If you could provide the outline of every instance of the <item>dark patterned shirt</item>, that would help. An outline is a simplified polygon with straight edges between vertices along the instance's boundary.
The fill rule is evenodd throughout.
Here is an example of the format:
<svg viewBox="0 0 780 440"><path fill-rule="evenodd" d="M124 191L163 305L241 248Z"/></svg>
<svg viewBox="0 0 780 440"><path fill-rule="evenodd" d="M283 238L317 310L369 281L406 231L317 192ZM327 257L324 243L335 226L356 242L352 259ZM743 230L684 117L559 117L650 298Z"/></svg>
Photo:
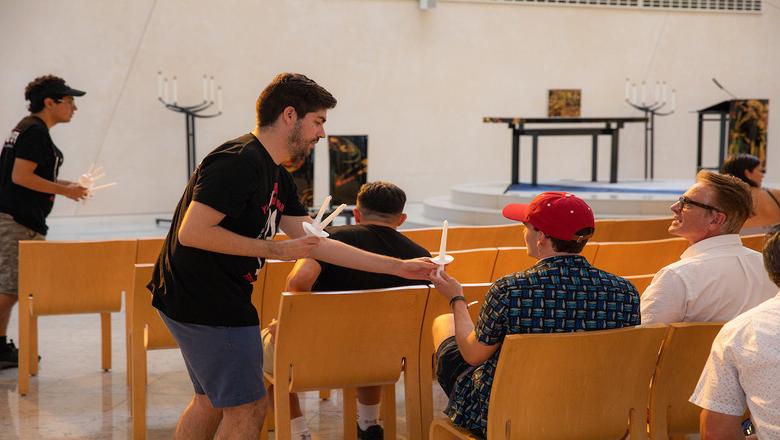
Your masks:
<svg viewBox="0 0 780 440"><path fill-rule="evenodd" d="M576 255L550 257L542 260L526 271L506 276L496 281L486 295L475 329L477 340L488 345L500 344L507 334L570 332L618 328L640 324L639 294L630 282L622 278L592 267L584 257ZM500 352L500 347L484 364L469 369L458 378L445 411L454 424L484 436L487 427L488 409L491 388Z"/></svg>

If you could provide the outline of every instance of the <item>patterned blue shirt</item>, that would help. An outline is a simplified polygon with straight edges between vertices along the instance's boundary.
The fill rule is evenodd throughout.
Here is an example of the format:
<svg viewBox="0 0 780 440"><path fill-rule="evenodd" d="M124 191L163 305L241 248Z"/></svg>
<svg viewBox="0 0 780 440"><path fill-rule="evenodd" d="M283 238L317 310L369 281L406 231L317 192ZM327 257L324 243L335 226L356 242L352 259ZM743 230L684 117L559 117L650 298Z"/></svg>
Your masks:
<svg viewBox="0 0 780 440"><path fill-rule="evenodd" d="M546 257L528 270L506 276L496 281L486 295L475 329L477 340L488 345L500 344L506 335L528 333L554 333L610 329L640 324L639 293L629 281L593 267L580 255ZM454 424L484 436L487 427L488 409L491 388L500 352L500 347L484 364L469 369L458 378L451 394L449 403L445 411Z"/></svg>

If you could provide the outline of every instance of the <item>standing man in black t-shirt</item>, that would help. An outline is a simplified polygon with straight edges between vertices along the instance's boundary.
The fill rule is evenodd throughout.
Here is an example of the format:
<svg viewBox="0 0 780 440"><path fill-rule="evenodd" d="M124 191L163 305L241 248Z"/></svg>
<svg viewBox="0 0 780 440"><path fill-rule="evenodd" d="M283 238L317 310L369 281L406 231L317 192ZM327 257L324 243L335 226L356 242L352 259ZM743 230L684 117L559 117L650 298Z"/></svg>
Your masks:
<svg viewBox="0 0 780 440"><path fill-rule="evenodd" d="M357 205L353 212L357 224L327 228L330 238L373 253L404 259L431 256L428 251L396 230L404 223L407 217L404 211L406 196L403 190L389 182L377 181L362 185L357 196ZM373 273L347 268L310 258L298 260L288 276L286 290L296 292L319 291L335 291L377 289L426 283L405 279L390 275ZM358 408L358 438L362 440L383 439L383 428L378 424L381 386L357 388ZM303 440L311 438L296 394L291 394L292 440ZM263 329L264 367L266 372L273 374L273 338L276 323L272 322L268 329Z"/></svg>
<svg viewBox="0 0 780 440"><path fill-rule="evenodd" d="M426 279L434 264L425 260L401 260L369 253L333 240L305 236L302 223L312 221L299 201L293 178L280 164L309 154L318 140L325 136L324 127L328 110L336 106L336 100L328 91L303 75L284 73L277 76L257 99L257 125L253 131L223 144L207 155L192 175L172 219L172 225L157 262L149 287L154 296L153 303L180 346L195 392L193 399L179 420L174 437L178 439L222 438L257 439L266 410L267 399L262 378L262 351L258 315L249 298L257 271L266 258L290 260L309 256L336 264L417 279ZM271 241L279 227L290 236L291 240Z"/></svg>
<svg viewBox="0 0 780 440"><path fill-rule="evenodd" d="M75 183L57 178L64 154L56 147L48 131L57 124L69 122L77 108L73 97L84 96L85 92L68 87L63 79L52 75L46 75L37 78L28 84L25 90L25 99L30 102L28 109L31 113L19 122L5 141L0 156L0 368L18 367L18 352L13 342L5 339L12 308L18 298L18 241L23 240L43 240L47 232L46 218L52 209L55 195L60 194L77 201L88 195L88 190Z"/></svg>

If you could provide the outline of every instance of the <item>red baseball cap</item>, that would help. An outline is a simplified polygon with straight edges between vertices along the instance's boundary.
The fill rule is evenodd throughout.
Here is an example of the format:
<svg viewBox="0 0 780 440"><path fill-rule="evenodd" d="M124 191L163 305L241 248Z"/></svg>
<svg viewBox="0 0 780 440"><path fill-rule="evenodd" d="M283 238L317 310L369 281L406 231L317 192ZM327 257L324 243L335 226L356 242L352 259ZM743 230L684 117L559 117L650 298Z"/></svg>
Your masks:
<svg viewBox="0 0 780 440"><path fill-rule="evenodd" d="M538 230L549 236L562 240L571 241L591 237L589 236L577 236L577 232L585 228L595 228L593 212L589 206L580 198L570 193L562 192L545 192L538 195L528 204L510 204L504 207L503 214L506 218L532 224Z"/></svg>

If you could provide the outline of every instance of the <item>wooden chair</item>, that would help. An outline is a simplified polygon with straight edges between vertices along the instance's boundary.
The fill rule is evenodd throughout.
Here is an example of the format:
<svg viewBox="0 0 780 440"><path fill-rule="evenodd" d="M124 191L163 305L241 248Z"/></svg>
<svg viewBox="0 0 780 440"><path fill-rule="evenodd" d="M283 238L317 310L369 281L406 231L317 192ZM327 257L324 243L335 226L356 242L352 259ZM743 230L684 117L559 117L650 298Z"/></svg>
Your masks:
<svg viewBox="0 0 780 440"><path fill-rule="evenodd" d="M22 395L26 395L29 389L29 376L38 373L38 346L37 321L39 316L50 315L92 313L100 314L102 339L102 368L107 371L111 368L111 313L120 311L122 291L130 290L132 283L132 268L136 255L136 240L115 240L117 241L82 242L20 241L19 246L19 383L18 391Z"/></svg>
<svg viewBox="0 0 780 440"><path fill-rule="evenodd" d="M624 278L632 283L637 290L640 295L641 296L644 291L650 284L655 274L646 274L644 275L638 275L624 276Z"/></svg>
<svg viewBox="0 0 780 440"><path fill-rule="evenodd" d="M650 391L649 418L650 438L654 440L668 439L673 436L699 433L699 420L700 408L688 401L695 388L710 352L712 343L724 323L674 323L669 326L668 333L660 352Z"/></svg>
<svg viewBox="0 0 780 440"><path fill-rule="evenodd" d="M420 228L418 229L399 229L399 232L430 252L439 251L442 229L440 228ZM456 250L453 247L452 250Z"/></svg>
<svg viewBox="0 0 780 440"><path fill-rule="evenodd" d="M433 321L440 315L452 312L447 301L435 288L431 288L422 325L422 333L420 341L420 387L422 427L429 426L433 418L433 386L439 386L433 382L434 373L434 357L436 348L433 343L432 329ZM486 294L491 287L492 283L480 283L476 284L463 284L463 294L466 298L467 303L478 302L469 308L472 321L476 323ZM423 433L426 437L428 433L426 429Z"/></svg>
<svg viewBox="0 0 780 440"><path fill-rule="evenodd" d="M765 234L756 234L752 235L741 236L741 239L744 246L762 253L765 239Z"/></svg>
<svg viewBox="0 0 780 440"><path fill-rule="evenodd" d="M476 249L446 252L454 257L454 261L447 266L446 270L449 275L458 280L461 284L466 283L479 283L490 282L498 251L498 248L484 248L482 249ZM434 258L439 253L433 253Z"/></svg>
<svg viewBox="0 0 780 440"><path fill-rule="evenodd" d="M263 270L264 272L261 297L259 298L260 304L258 311L260 318L260 324L261 328L267 327L271 320L277 317L279 309L279 304L282 294L285 290L286 280L296 261L266 260Z"/></svg>
<svg viewBox="0 0 780 440"><path fill-rule="evenodd" d="M665 239L674 237L667 231L672 221L672 217L663 217L661 218L633 219L599 219L595 221L595 233L591 240L599 242L616 242L643 241Z"/></svg>
<svg viewBox="0 0 780 440"><path fill-rule="evenodd" d="M428 295L428 286L349 292L327 293L283 293L280 305L274 357L274 388L276 439L289 440L291 435L290 426L289 393L321 389L344 388L344 438L354 438L356 431L355 418L356 404L354 388L361 386L396 384L402 371L404 375L406 417L409 439L421 438L420 410L419 357L420 331ZM395 417L385 419L385 438L395 438Z"/></svg>
<svg viewBox="0 0 780 440"><path fill-rule="evenodd" d="M504 248L499 248L491 278L492 282L506 275L526 270L536 264L538 260L528 255L526 247L508 247ZM592 263L597 251L599 244L594 242L588 242L581 253L588 261Z"/></svg>
<svg viewBox="0 0 780 440"><path fill-rule="evenodd" d="M132 365L129 369L132 423L133 440L142 440L146 438L146 417L147 351L159 349L170 349L179 347L152 304L152 296L146 287L152 276L154 264L135 264L134 269L134 279L132 293L127 296L131 319L130 332L132 345L131 350Z"/></svg>
<svg viewBox="0 0 780 440"><path fill-rule="evenodd" d="M518 222L513 224L482 226L455 226L448 228L448 233L447 248L453 250L462 250L495 247L525 246L524 235L525 226ZM438 243L437 246L433 251L438 251Z"/></svg>
<svg viewBox="0 0 780 440"><path fill-rule="evenodd" d="M158 238L141 238L137 240L137 244L135 264L154 264L159 256L165 239L163 236ZM132 310L129 305L132 300L132 292L125 291L125 321L126 353L127 383L130 384L132 363L130 326L132 321ZM149 278L151 280L151 273Z"/></svg>
<svg viewBox="0 0 780 440"><path fill-rule="evenodd" d="M688 242L682 238L674 238L659 240L627 242L600 242L592 265L602 270L621 276L653 274L665 266L678 260L683 251L688 247Z"/></svg>
<svg viewBox="0 0 780 440"><path fill-rule="evenodd" d="M658 352L666 332L666 326L648 326L612 330L557 334L510 335L504 339L492 388L487 433L487 439L623 439L628 433L632 440L647 439L646 418L650 381L654 370ZM430 439L459 438L475 438L467 432L455 427L447 420L437 419L430 425Z"/></svg>

